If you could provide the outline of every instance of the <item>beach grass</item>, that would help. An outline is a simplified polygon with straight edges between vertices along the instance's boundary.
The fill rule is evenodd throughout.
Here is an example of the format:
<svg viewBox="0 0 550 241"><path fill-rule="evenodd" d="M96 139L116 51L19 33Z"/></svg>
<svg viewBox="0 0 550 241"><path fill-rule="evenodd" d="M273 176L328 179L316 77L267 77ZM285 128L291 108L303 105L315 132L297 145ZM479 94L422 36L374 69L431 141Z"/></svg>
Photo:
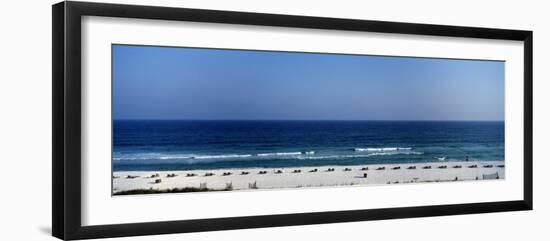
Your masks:
<svg viewBox="0 0 550 241"><path fill-rule="evenodd" d="M135 189L116 192L113 193L113 195L126 195L147 194L155 194L176 193L201 192L222 191L228 191L232 190L228 188L224 189L201 188L194 187L182 187L184 188L179 188L159 189L155 189L151 188L147 189Z"/></svg>

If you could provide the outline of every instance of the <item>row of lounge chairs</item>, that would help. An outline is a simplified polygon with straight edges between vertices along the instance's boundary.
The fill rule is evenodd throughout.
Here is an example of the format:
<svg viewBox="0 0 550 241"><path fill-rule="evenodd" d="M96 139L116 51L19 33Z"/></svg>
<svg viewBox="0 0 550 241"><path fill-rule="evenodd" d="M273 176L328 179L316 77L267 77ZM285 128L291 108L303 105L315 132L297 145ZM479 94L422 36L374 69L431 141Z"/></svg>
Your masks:
<svg viewBox="0 0 550 241"><path fill-rule="evenodd" d="M409 170L416 170L418 166L412 165L405 168ZM155 173L148 178L159 178L161 174ZM176 177L177 175L173 173L170 173L165 176L168 178ZM198 175L194 173L187 173L185 177L193 177ZM125 178L130 179L138 178L140 176L128 175ZM493 168L495 165L487 164L482 166L484 168ZM478 168L478 164L467 165L468 168ZM211 172L208 172L203 175L207 177L210 176L214 176L215 174ZM303 171L300 169L294 169L291 173L300 173ZM221 176L227 176L232 175L232 172L224 172ZM422 166L422 169L432 169L432 165ZM374 170L384 170L387 168L384 166L380 166ZM395 166L390 169L395 170L400 170L402 166ZM336 168L328 168L325 172L334 172ZM447 165L441 165L436 168L443 169L448 168ZM242 171L240 175L248 175L251 173L247 171ZM308 171L312 173L320 171L316 168ZM281 174L284 172L281 170L277 170L273 173L277 174ZM505 166L504 164L500 164L495 166L499 168L504 168ZM259 174L267 174L267 171L262 170L257 173ZM367 167L363 167L360 171L367 171L370 169ZM451 168L462 168L462 165L455 165ZM347 172L353 170L350 168L345 168L342 170ZM113 176L113 178L118 178L118 176Z"/></svg>

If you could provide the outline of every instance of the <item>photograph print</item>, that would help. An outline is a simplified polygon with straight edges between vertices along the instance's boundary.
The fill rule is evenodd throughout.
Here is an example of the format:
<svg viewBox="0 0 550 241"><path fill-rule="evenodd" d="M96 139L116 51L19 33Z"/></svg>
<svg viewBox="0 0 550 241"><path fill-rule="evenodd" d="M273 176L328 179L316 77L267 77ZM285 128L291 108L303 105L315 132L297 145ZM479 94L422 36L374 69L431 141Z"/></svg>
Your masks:
<svg viewBox="0 0 550 241"><path fill-rule="evenodd" d="M112 49L112 195L152 194L220 191L244 191L298 188L327 188L358 185L438 185L433 183L500 181L505 178L504 61L346 54L129 45L113 44Z"/></svg>

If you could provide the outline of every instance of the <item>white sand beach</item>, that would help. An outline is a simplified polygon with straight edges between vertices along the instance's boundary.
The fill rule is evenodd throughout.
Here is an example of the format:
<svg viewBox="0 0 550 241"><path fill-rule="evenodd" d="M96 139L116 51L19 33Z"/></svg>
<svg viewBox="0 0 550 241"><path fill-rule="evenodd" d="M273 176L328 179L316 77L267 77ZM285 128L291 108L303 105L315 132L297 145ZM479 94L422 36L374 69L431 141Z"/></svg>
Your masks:
<svg viewBox="0 0 550 241"><path fill-rule="evenodd" d="M113 173L113 193L132 190L147 189L163 190L177 188L206 188L216 190L226 189L230 186L232 190L265 189L334 186L380 184L391 184L431 182L464 181L468 180L505 179L504 161L464 161L462 162L442 162L395 164L379 164L355 166L290 167L282 168L251 168L177 171L122 171Z"/></svg>

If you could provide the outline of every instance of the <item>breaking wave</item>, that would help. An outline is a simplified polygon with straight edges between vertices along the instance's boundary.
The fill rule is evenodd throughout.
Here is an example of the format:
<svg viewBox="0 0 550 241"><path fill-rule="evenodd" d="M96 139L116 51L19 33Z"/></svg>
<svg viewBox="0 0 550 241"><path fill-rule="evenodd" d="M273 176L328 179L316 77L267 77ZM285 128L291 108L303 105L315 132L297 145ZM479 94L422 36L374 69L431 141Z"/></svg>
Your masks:
<svg viewBox="0 0 550 241"><path fill-rule="evenodd" d="M248 154L230 154L208 155L181 154L155 153L142 153L120 154L115 154L114 161L120 161L143 160L177 160L196 159L200 160L205 159L241 159L253 157L284 157L306 155L314 155L316 151L305 151L301 152L278 152L270 153Z"/></svg>
<svg viewBox="0 0 550 241"><path fill-rule="evenodd" d="M405 151L409 151L413 149L410 147L383 147L381 148L353 148L354 151L363 152L390 152Z"/></svg>
<svg viewBox="0 0 550 241"><path fill-rule="evenodd" d="M314 151L290 152L277 152L253 154L229 154L207 155L185 154L152 153L131 153L125 154L115 153L114 161L163 160L167 160L182 161L186 163L194 163L211 160L212 161L237 160L251 160L267 158L286 159L312 160L319 159L334 159L357 158L364 158L378 156L403 155L421 155L425 153L411 150L411 148L403 148L395 149L395 151L389 151L385 149L378 148L379 151L369 151L364 154L331 154L319 155Z"/></svg>
<svg viewBox="0 0 550 241"><path fill-rule="evenodd" d="M397 155L422 155L425 153L421 152L410 151L408 152L377 152L365 154L345 155L335 155L313 156L301 156L296 158L298 159L305 160L326 159L336 159L357 158L366 158L376 156Z"/></svg>

